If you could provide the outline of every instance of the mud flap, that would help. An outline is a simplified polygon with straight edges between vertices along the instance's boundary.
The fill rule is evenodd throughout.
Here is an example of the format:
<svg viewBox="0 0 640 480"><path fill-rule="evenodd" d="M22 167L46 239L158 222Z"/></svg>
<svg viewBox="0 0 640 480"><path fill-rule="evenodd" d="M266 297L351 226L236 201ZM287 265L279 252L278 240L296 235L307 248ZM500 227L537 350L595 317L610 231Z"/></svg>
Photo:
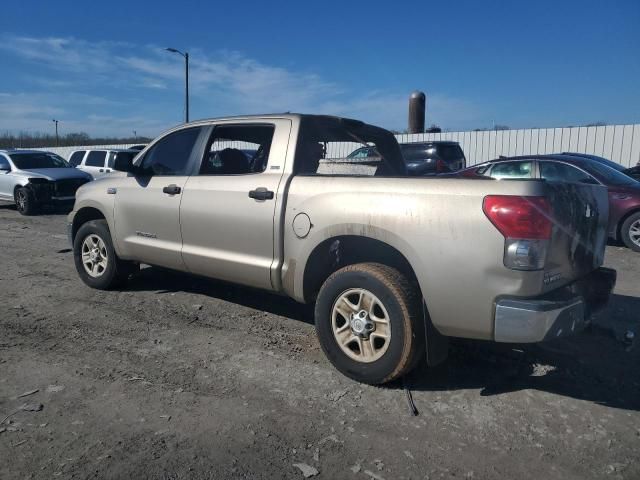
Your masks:
<svg viewBox="0 0 640 480"><path fill-rule="evenodd" d="M448 357L449 345L449 337L442 335L434 326L430 318L426 304L423 299L423 316L425 328L424 332L425 336L425 355L428 366L435 366L445 361Z"/></svg>

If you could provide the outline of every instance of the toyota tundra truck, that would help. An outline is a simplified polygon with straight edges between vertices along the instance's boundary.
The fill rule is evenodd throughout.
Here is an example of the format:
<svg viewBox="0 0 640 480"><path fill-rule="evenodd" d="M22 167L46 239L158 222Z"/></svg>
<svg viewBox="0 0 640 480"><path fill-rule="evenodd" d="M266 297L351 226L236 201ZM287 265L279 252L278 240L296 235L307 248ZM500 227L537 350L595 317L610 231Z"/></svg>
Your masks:
<svg viewBox="0 0 640 480"><path fill-rule="evenodd" d="M608 202L604 186L531 180L510 180L409 177L397 141L389 131L356 120L320 115L283 114L221 118L189 123L167 131L150 144L132 161L115 162L118 172L80 187L68 222L77 273L88 286L99 289L119 288L143 263L266 290L314 305L315 326L321 347L332 364L345 375L363 383L381 384L403 376L422 359L432 366L446 358L449 336L515 343L540 342L581 331L594 311L606 304L615 283L615 271L602 267L607 232ZM355 165L330 153L355 147L375 147L376 161ZM335 148L347 142L350 148Z"/></svg>

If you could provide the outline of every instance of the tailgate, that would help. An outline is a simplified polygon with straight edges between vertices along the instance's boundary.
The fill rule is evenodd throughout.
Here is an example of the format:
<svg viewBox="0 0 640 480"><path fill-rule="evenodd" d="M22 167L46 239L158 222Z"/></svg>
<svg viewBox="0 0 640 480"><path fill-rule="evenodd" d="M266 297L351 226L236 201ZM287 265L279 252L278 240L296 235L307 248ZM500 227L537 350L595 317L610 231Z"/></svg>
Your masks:
<svg viewBox="0 0 640 480"><path fill-rule="evenodd" d="M548 195L552 208L553 231L544 276L544 291L549 291L583 277L602 265L607 240L608 208L608 198L606 186L573 183L547 182Z"/></svg>

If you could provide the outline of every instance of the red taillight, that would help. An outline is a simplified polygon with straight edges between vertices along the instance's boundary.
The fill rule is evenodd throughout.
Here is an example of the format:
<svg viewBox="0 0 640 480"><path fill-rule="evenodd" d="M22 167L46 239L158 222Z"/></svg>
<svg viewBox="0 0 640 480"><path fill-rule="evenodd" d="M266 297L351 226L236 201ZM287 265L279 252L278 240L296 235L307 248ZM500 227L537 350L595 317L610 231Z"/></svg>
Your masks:
<svg viewBox="0 0 640 480"><path fill-rule="evenodd" d="M550 239L552 228L550 217L551 210L549 202L545 197L527 196L489 195L484 198L483 209L484 213L505 238L524 239Z"/></svg>

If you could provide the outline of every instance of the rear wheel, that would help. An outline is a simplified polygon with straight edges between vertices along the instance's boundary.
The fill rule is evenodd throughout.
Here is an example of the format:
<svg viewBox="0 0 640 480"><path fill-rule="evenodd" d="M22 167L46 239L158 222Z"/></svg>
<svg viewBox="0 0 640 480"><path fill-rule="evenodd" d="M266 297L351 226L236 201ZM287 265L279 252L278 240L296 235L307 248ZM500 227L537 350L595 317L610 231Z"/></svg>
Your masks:
<svg viewBox="0 0 640 480"><path fill-rule="evenodd" d="M627 247L637 252L640 252L640 212L637 212L628 217L623 224L621 228L621 236L624 243Z"/></svg>
<svg viewBox="0 0 640 480"><path fill-rule="evenodd" d="M424 326L418 289L410 284L406 277L398 271L388 266L372 263L363 263L345 267L332 274L324 283L316 300L315 318L316 330L323 350L331 362L340 372L357 381L372 384L381 384L391 381L408 373L424 353Z"/></svg>
<svg viewBox="0 0 640 480"><path fill-rule="evenodd" d="M27 216L37 214L37 203L34 195L32 191L27 187L20 187L15 190L14 197L16 208L20 214Z"/></svg>
<svg viewBox="0 0 640 480"><path fill-rule="evenodd" d="M130 274L138 268L137 264L119 259L115 252L107 222L103 220L93 220L82 225L75 236L74 245L74 260L77 272L84 283L93 288L104 290L115 288L125 282Z"/></svg>

